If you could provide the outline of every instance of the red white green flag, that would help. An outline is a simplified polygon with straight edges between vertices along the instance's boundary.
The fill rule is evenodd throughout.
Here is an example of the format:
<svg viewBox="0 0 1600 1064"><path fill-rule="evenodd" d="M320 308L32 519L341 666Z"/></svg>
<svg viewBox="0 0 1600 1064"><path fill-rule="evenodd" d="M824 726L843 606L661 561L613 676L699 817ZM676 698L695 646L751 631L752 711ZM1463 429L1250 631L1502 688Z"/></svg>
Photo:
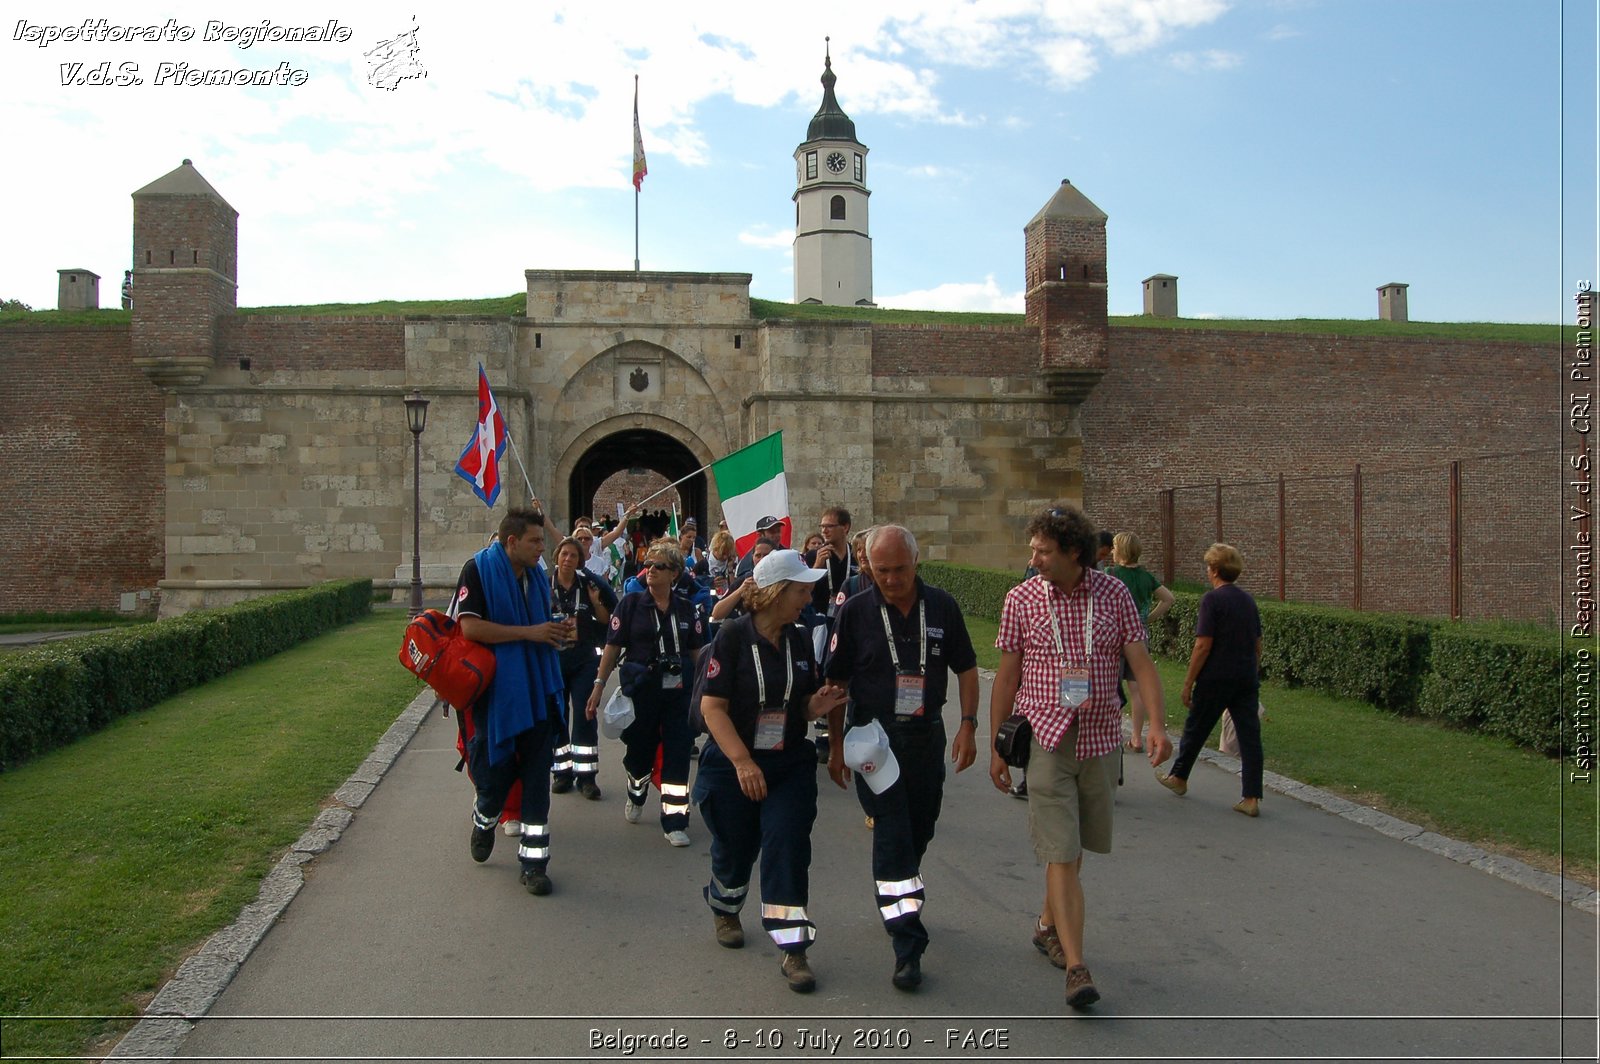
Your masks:
<svg viewBox="0 0 1600 1064"><path fill-rule="evenodd" d="M787 486L783 465L782 434L780 430L712 464L711 470L721 497L723 514L741 556L752 548L757 537L757 525L766 517L776 518L783 523L782 542L785 547L790 545L792 523L789 518Z"/></svg>

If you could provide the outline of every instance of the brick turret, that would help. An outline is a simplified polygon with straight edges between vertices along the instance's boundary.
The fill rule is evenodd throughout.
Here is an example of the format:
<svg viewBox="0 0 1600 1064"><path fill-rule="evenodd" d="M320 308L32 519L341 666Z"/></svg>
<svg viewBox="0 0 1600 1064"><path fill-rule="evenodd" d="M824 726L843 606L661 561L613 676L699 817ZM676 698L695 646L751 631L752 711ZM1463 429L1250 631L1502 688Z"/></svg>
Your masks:
<svg viewBox="0 0 1600 1064"><path fill-rule="evenodd" d="M1041 330L1040 370L1051 391L1076 403L1085 400L1108 367L1106 215L1065 179L1056 193L1025 227L1026 320Z"/></svg>
<svg viewBox="0 0 1600 1064"><path fill-rule="evenodd" d="M133 235L134 291L131 334L134 362L158 385L165 387L199 384L214 366L220 317L236 310L237 213L195 169L186 158L180 167L133 193Z"/></svg>

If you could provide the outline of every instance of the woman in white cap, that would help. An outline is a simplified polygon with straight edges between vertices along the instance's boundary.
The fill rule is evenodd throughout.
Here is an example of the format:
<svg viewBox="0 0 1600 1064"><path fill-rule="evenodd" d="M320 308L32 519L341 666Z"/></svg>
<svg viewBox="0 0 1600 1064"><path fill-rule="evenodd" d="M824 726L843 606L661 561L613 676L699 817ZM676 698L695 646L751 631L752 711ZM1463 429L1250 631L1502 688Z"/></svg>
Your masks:
<svg viewBox="0 0 1600 1064"><path fill-rule="evenodd" d="M806 954L816 932L807 911L810 835L817 811L817 765L813 746L807 739L807 724L843 705L844 688L822 683L809 639L795 623L824 570L808 568L798 551L779 549L756 565L746 603L749 613L723 625L711 647L700 706L711 739L702 755L693 797L711 834L711 879L703 893L713 912L716 941L731 949L745 944L740 917L755 860L761 859L762 925L783 953L782 971L791 990L804 993L816 987Z"/></svg>

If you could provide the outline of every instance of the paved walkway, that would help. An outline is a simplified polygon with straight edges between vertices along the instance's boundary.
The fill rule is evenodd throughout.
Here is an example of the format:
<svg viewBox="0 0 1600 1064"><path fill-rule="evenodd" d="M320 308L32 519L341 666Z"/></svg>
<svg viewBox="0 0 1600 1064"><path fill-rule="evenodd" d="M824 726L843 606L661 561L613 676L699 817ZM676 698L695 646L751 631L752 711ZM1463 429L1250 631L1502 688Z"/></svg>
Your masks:
<svg viewBox="0 0 1600 1064"><path fill-rule="evenodd" d="M745 913L749 944L740 952L718 948L699 890L708 875L707 834L696 816L688 850L667 846L650 811L639 826L623 822L620 744L602 740L602 802L553 796L553 895L535 899L518 886L514 844L503 836L484 866L467 856L469 783L454 771L454 727L418 698L235 923L184 965L115 1054L118 1059L753 1060L1314 1059L1596 1059L1596 898L1594 894L1287 780L1272 777L1259 820L1232 813L1238 785L1215 756L1196 768L1187 798L1172 797L1131 754L1118 801L1115 853L1087 856L1088 959L1105 999L1082 1016L1062 1008L1063 976L1028 944L1043 882L1026 840L1026 804L995 792L981 763L948 781L943 816L923 869L931 940L921 992L906 995L890 987L891 955L872 898L868 837L856 799L822 777L809 905L820 935L810 955L820 986L810 997L788 992L778 971L778 952L759 932L755 897Z"/></svg>

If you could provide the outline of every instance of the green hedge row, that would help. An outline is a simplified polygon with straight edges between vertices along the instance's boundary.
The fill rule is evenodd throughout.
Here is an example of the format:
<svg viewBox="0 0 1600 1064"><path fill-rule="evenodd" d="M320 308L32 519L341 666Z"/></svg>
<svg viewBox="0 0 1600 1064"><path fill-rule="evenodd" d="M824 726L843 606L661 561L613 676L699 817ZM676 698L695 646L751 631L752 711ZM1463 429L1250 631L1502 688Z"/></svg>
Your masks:
<svg viewBox="0 0 1600 1064"><path fill-rule="evenodd" d="M1258 599L1263 628L1262 677L1363 701L1399 714L1427 716L1455 726L1498 736L1550 756L1560 752L1560 676L1574 674L1577 650L1569 649L1563 661L1558 635L1475 628L1469 625ZM967 613L997 619L1005 593L1021 579L1017 574L929 562L919 567L926 581L950 590ZM1186 661L1192 648L1199 593L1174 590L1175 607L1150 630L1150 650L1160 656Z"/></svg>
<svg viewBox="0 0 1600 1064"><path fill-rule="evenodd" d="M943 589L952 595L965 614L998 620L1002 603L1007 592L1022 581L1021 571L1013 573L940 562L929 561L920 563L918 572L926 582Z"/></svg>
<svg viewBox="0 0 1600 1064"><path fill-rule="evenodd" d="M371 612L372 581L350 580L266 596L221 609L193 612L174 619L49 643L0 656L0 771L92 733L118 717L142 710L182 691L279 652Z"/></svg>

